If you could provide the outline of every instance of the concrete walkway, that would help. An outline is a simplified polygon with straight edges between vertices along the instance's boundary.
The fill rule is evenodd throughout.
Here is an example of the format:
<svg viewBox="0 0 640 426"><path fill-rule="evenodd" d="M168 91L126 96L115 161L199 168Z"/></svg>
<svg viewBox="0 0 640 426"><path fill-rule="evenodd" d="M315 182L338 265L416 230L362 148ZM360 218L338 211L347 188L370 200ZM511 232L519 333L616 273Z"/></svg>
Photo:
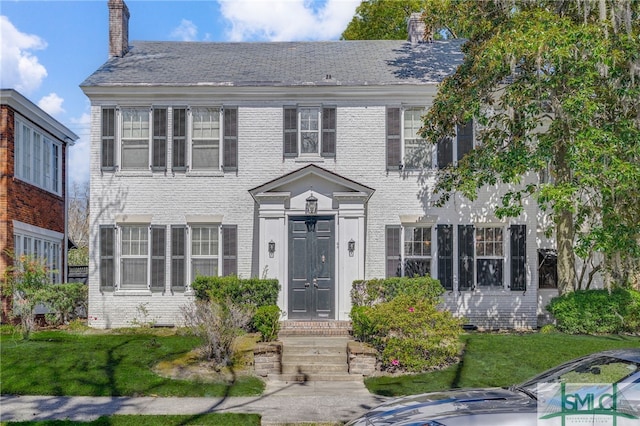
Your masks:
<svg viewBox="0 0 640 426"><path fill-rule="evenodd" d="M320 423L345 422L358 416L385 401L384 397L374 396L369 393L362 382L307 382L299 383L277 382L267 382L267 386L263 395L254 397L201 398L131 397L67 397L45 396L14 396L4 395L0 397L0 421L47 420L51 419L92 420L102 415L123 414L148 414L152 415L175 414L196 415L206 413L253 413L262 415L262 424L271 425L294 423L315 422Z"/></svg>

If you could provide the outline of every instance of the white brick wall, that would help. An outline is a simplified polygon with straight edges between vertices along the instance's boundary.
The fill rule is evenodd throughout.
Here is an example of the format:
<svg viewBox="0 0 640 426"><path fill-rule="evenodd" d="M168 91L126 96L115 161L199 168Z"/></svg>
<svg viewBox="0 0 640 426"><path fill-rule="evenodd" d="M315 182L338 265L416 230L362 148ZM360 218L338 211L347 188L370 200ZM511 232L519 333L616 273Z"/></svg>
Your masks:
<svg viewBox="0 0 640 426"><path fill-rule="evenodd" d="M98 225L113 225L117 214L138 214L153 215L152 224L167 225L185 224L185 215L224 215L223 223L238 225L238 274L243 277L260 276L258 237L256 205L248 190L309 164L295 159L282 159L282 102L237 103L239 123L238 172L221 174L217 176L188 176L183 173L144 173L100 172L100 100L95 100L92 109L91 181L91 259L89 280L90 324L98 328L128 326L134 321L153 321L159 324L174 324L180 320L180 307L191 300L191 296L182 293L172 294L168 289L163 293L100 292L98 270ZM375 104L370 101L332 101L332 105L337 105L337 150L335 159L325 159L314 164L376 190L366 210L366 258L364 262L364 278L385 277L385 225L400 225L400 215L437 215L436 223L471 224L485 221L498 198L498 191L489 187L473 204L456 196L447 208L426 207L430 199L420 196L425 178L426 188L432 188L435 176L386 170L385 119L385 105L394 103L379 98ZM522 217L502 224L517 223L527 225L528 289L525 293L506 290L492 293L474 292L451 293L446 296L446 306L472 323L484 327L535 327L537 303L536 242L536 205L528 205ZM142 305L149 312L146 320L137 310ZM178 99L176 105L188 105L188 100ZM167 275L170 260L167 246ZM454 256L454 275L457 268L457 262Z"/></svg>

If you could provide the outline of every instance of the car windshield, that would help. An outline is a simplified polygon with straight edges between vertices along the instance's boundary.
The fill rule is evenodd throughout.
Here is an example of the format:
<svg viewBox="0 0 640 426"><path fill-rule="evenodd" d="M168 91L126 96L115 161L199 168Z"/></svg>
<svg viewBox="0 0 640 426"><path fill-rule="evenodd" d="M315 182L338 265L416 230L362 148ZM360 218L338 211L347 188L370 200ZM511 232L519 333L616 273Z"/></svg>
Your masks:
<svg viewBox="0 0 640 426"><path fill-rule="evenodd" d="M628 378L640 370L640 365L633 362L606 356L599 356L597 357L586 357L578 360L563 364L557 367L547 371L516 387L534 395L537 395L538 384L551 383L587 383L594 384L599 383L609 384L621 382Z"/></svg>

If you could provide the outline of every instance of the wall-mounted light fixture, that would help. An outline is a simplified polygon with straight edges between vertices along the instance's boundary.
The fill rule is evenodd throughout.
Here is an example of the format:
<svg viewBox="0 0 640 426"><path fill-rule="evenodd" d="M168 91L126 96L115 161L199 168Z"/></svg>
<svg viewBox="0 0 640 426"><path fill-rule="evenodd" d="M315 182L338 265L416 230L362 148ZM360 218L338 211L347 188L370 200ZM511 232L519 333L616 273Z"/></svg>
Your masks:
<svg viewBox="0 0 640 426"><path fill-rule="evenodd" d="M313 193L306 199L305 212L308 215L315 215L317 214L318 204L318 200L315 196L314 198Z"/></svg>
<svg viewBox="0 0 640 426"><path fill-rule="evenodd" d="M352 257L354 256L355 248L355 242L352 238L348 243L348 248L349 256Z"/></svg>
<svg viewBox="0 0 640 426"><path fill-rule="evenodd" d="M272 258L274 257L275 249L276 244L275 243L272 239L268 244L268 253L270 258Z"/></svg>

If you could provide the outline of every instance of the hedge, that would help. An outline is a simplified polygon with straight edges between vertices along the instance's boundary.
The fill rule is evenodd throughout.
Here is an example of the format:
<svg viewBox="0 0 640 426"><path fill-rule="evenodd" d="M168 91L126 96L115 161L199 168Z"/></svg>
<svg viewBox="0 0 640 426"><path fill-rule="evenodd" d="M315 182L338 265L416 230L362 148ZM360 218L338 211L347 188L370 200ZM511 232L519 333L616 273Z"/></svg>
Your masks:
<svg viewBox="0 0 640 426"><path fill-rule="evenodd" d="M251 305L257 307L277 304L277 300L280 289L279 283L277 279L262 279L254 278L242 279L235 276L214 277L204 276L198 276L192 284L192 288L197 299L208 301L212 298L222 301L230 300L233 303L240 305Z"/></svg>

